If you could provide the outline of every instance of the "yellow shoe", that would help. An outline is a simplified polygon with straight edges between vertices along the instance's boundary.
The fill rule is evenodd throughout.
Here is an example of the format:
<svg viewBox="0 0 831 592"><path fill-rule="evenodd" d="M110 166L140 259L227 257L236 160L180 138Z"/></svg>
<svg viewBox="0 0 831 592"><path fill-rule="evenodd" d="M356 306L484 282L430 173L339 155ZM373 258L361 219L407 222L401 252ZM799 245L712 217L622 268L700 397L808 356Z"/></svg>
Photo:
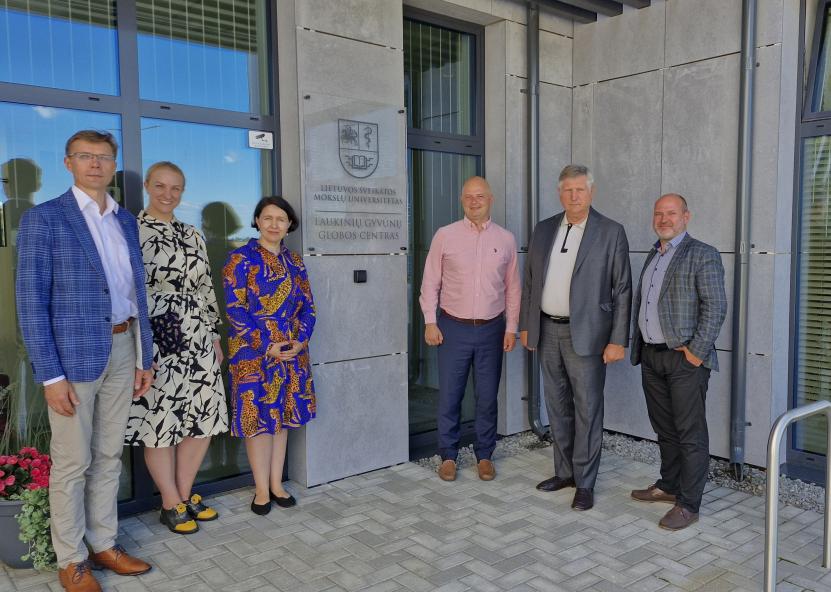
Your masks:
<svg viewBox="0 0 831 592"><path fill-rule="evenodd" d="M185 502L188 514L194 519L198 521L211 521L218 518L218 512L202 503L202 497L198 494L192 494L189 500Z"/></svg>
<svg viewBox="0 0 831 592"><path fill-rule="evenodd" d="M199 528L197 524L190 516L185 503L179 503L173 508L169 510L162 509L160 515L160 522L168 527L171 532L182 534L189 534L197 532Z"/></svg>

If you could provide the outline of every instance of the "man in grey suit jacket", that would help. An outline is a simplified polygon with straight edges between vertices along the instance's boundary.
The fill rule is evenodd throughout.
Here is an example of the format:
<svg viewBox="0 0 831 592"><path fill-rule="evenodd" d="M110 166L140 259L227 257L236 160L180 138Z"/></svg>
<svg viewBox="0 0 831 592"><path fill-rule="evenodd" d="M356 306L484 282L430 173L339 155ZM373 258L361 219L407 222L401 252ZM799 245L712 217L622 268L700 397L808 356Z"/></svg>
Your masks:
<svg viewBox="0 0 831 592"><path fill-rule="evenodd" d="M591 172L585 166L569 165L560 172L558 187L560 199L565 211L537 224L530 243L526 264L520 316L520 336L522 344L531 351L539 347L545 397L553 440L555 476L538 484L536 488L547 492L576 486L572 509L587 510L593 506L593 492L600 461L603 419L603 397L606 365L622 359L628 342L631 296L631 277L626 234L621 225L603 216L591 207L594 190Z"/></svg>
<svg viewBox="0 0 831 592"><path fill-rule="evenodd" d="M672 530L682 529L697 521L709 464L709 447L705 400L711 370L718 370L715 342L725 318L727 306L724 285L724 272L719 252L713 247L691 237L686 230L691 215L684 198L677 194L666 194L656 201L653 213L653 227L659 238L647 257L634 298L635 317L631 359L633 365L641 364L642 380L650 421L657 435L661 456L661 479L646 489L632 491L632 497L640 501L673 503L673 508L658 522L661 527Z"/></svg>

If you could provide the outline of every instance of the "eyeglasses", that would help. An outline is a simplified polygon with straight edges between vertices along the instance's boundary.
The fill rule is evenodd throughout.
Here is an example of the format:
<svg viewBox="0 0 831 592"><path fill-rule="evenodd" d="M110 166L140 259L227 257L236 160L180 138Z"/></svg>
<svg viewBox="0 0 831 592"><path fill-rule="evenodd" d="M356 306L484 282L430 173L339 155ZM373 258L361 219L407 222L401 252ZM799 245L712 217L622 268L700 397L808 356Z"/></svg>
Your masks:
<svg viewBox="0 0 831 592"><path fill-rule="evenodd" d="M116 156L103 154L95 154L83 152L79 152L66 155L71 158L75 158L81 162L87 163L94 160L100 163L112 163L116 161Z"/></svg>

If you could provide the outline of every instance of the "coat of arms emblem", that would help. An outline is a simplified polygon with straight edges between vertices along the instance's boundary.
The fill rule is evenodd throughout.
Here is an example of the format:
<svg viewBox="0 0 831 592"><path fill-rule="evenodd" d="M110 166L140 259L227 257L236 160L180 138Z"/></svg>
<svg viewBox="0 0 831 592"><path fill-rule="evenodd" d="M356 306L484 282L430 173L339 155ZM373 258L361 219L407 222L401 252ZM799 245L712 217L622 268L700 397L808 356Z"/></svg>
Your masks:
<svg viewBox="0 0 831 592"><path fill-rule="evenodd" d="M377 167L378 161L378 124L351 120L338 119L339 153L340 161L345 171L350 175L357 178L366 178L373 174Z"/></svg>

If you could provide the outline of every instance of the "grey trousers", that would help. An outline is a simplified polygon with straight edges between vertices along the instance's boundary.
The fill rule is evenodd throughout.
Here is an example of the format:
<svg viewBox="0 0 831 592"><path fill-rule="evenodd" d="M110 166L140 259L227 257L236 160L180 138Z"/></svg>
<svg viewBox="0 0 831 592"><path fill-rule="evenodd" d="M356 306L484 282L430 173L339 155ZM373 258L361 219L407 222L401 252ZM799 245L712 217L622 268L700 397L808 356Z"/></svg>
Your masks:
<svg viewBox="0 0 831 592"><path fill-rule="evenodd" d="M541 321L541 333L539 347L541 369L543 373L544 395L552 433L555 474L564 479L573 477L578 488L594 488L601 457L603 414L603 396L606 368L601 355L591 356L578 356L573 349L569 324L557 324L544 317Z"/></svg>
<svg viewBox="0 0 831 592"><path fill-rule="evenodd" d="M88 553L84 538L95 553L114 547L117 533L117 499L123 445L134 385L136 361L135 329L131 327L128 331L113 336L113 343L109 362L101 376L93 382L71 383L80 402L72 417L64 417L49 409L49 419L52 433L50 450L52 458L49 492L52 540L59 567L86 560Z"/></svg>

